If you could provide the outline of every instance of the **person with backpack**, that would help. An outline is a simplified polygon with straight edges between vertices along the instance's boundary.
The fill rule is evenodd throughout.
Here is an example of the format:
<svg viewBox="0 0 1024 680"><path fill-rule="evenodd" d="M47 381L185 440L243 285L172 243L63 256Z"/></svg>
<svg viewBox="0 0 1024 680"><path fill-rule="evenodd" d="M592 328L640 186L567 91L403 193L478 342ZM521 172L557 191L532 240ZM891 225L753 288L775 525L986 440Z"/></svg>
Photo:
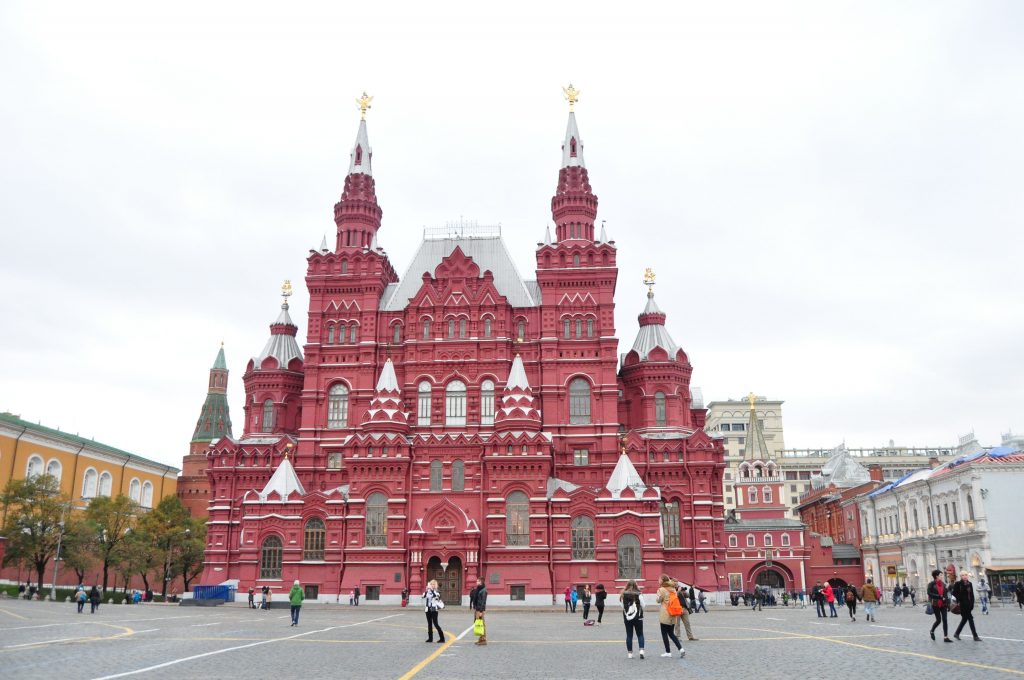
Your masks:
<svg viewBox="0 0 1024 680"><path fill-rule="evenodd" d="M864 603L865 616L867 621L875 622L875 609L881 598L882 594L880 590L873 584L873 579L869 577L862 589L861 594L861 598Z"/></svg>
<svg viewBox="0 0 1024 680"><path fill-rule="evenodd" d="M857 588L853 584L849 584L845 589L844 596L845 602L848 609L851 622L856 622L856 611L858 596Z"/></svg>
<svg viewBox="0 0 1024 680"><path fill-rule="evenodd" d="M603 584L597 584L595 588L595 604L598 614L596 625L601 626L603 615L607 593L604 588Z"/></svg>
<svg viewBox="0 0 1024 680"><path fill-rule="evenodd" d="M630 579L619 598L622 605L624 623L626 631L627 658L633 659L633 638L636 634L639 650L639 656L641 660L645 660L643 623L644 611L643 599L635 580Z"/></svg>
<svg viewBox="0 0 1024 680"><path fill-rule="evenodd" d="M685 628L687 638L692 641L697 640L692 632L690 624L690 611L686 605L688 590L686 586L673 580L673 585L676 589L676 593L679 598L680 604L682 608L682 612L674 624L673 631L677 638L681 638L681 628Z"/></svg>
<svg viewBox="0 0 1024 680"><path fill-rule="evenodd" d="M98 586L93 586L89 593L89 600L91 609L90 613L93 614L98 610L101 602L101 594Z"/></svg>
<svg viewBox="0 0 1024 680"><path fill-rule="evenodd" d="M76 591L75 597L77 605L77 613L83 613L84 605L88 598L88 596L83 586L79 585Z"/></svg>
<svg viewBox="0 0 1024 680"><path fill-rule="evenodd" d="M660 578L660 586L657 592L657 601L661 606L659 613L659 621L662 639L666 651L660 656L665 657L673 656L669 645L670 638L674 643L682 659L685 655L685 651L673 629L676 622L683 612L683 608L676 591L676 587L671 578L666 574L662 574Z"/></svg>

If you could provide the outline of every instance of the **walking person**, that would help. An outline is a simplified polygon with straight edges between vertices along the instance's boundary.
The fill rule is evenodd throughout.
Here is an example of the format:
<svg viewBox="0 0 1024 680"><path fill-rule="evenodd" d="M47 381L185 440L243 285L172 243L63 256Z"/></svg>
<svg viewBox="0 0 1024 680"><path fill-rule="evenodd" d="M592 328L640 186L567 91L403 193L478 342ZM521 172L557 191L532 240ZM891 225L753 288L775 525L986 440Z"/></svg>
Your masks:
<svg viewBox="0 0 1024 680"><path fill-rule="evenodd" d="M101 600L101 595L98 586L93 586L89 593L89 598L91 610L90 613L94 614L99 608Z"/></svg>
<svg viewBox="0 0 1024 680"><path fill-rule="evenodd" d="M932 607L935 620L930 630L931 639L935 641L935 630L941 623L943 630L943 638L944 642L952 643L952 641L948 636L948 626L947 615L948 595L946 585L942 578L942 572L937 569L932 571L933 581L929 583L927 591L930 605Z"/></svg>
<svg viewBox="0 0 1024 680"><path fill-rule="evenodd" d="M820 619L826 617L825 608L825 600L822 586L820 581L818 581L812 590L811 597L812 601L815 602L817 615Z"/></svg>
<svg viewBox="0 0 1024 680"><path fill-rule="evenodd" d="M633 659L633 638L635 633L637 639L640 660L645 660L644 643L645 645L643 626L644 608L642 596L635 580L630 579L619 599L622 604L623 616L626 633L627 658Z"/></svg>
<svg viewBox="0 0 1024 680"><path fill-rule="evenodd" d="M359 607L359 599L361 595L360 589L358 585L353 589L354 605Z"/></svg>
<svg viewBox="0 0 1024 680"><path fill-rule="evenodd" d="M695 588L691 585L689 588L688 597L689 595L689 607L690 613L696 613L697 609L697 601Z"/></svg>
<svg viewBox="0 0 1024 680"><path fill-rule="evenodd" d="M425 643L433 643L433 632L436 627L438 635L438 644L445 643L444 633L439 624L438 617L439 610L444 608L444 604L438 590L438 584L436 580L432 580L428 582L427 587L421 599L425 599L425 611L427 626L428 637Z"/></svg>
<svg viewBox="0 0 1024 680"><path fill-rule="evenodd" d="M904 581L901 588L901 607L910 597L910 590Z"/></svg>
<svg viewBox="0 0 1024 680"><path fill-rule="evenodd" d="M604 588L603 584L597 584L595 588L595 604L598 614L596 625L601 626L603 615L607 593Z"/></svg>
<svg viewBox="0 0 1024 680"><path fill-rule="evenodd" d="M589 613L592 601L592 592L590 589L589 585L585 585L582 597L583 611L583 618L586 622L589 618Z"/></svg>
<svg viewBox="0 0 1024 680"><path fill-rule="evenodd" d="M950 593L956 600L954 607L954 613L958 612L961 617L961 621L954 634L955 640L960 640L960 634L966 624L969 624L974 641L982 641L977 633L972 613L975 605L975 597L973 585L969 579L969 574L966 570L960 572L960 579L950 587Z"/></svg>
<svg viewBox="0 0 1024 680"><path fill-rule="evenodd" d="M81 614L83 611L85 603L89 597L85 591L83 586L79 585L76 591L75 597L77 605L77 613Z"/></svg>
<svg viewBox="0 0 1024 680"><path fill-rule="evenodd" d="M291 626L297 626L298 624L301 606L304 599L304 593L299 580L296 578L289 592L289 598L291 614Z"/></svg>
<svg viewBox="0 0 1024 680"><path fill-rule="evenodd" d="M709 613L706 607L706 600L705 591L701 590L698 595L698 606L694 613L696 613L702 610L706 613Z"/></svg>
<svg viewBox="0 0 1024 680"><path fill-rule="evenodd" d="M875 622L875 609L880 599L881 593L877 587L873 584L873 580L869 577L862 589L861 593L861 597L864 603L865 616L867 621Z"/></svg>
<svg viewBox="0 0 1024 680"><path fill-rule="evenodd" d="M570 598L571 612L574 613L576 612L577 604L579 597L579 592L575 588L571 590Z"/></svg>
<svg viewBox="0 0 1024 680"><path fill-rule="evenodd" d="M477 578L477 589L474 607L475 619L480 619L483 627L482 632L475 644L478 645L487 645L485 615L486 609L487 593L486 586L482 578Z"/></svg>
<svg viewBox="0 0 1024 680"><path fill-rule="evenodd" d="M989 613L989 603L991 590L983 575L979 580L977 591L981 605L982 613L986 615Z"/></svg>
<svg viewBox="0 0 1024 680"><path fill-rule="evenodd" d="M691 641L698 640L692 633L690 622L690 613L686 605L688 590L686 586L673 582L680 604L682 608L682 612L675 622L673 627L673 631L677 638L681 638L681 628L685 628L687 638Z"/></svg>
<svg viewBox="0 0 1024 680"><path fill-rule="evenodd" d="M901 597L902 595L902 591L898 584L894 588L892 595L893 605L894 608L902 605Z"/></svg>
<svg viewBox="0 0 1024 680"><path fill-rule="evenodd" d="M662 574L660 578L660 586L657 592L657 601L661 606L659 613L659 624L665 651L661 657L672 657L669 641L671 639L680 653L680 658L685 657L685 651L673 630L678 617L682 615L683 608L676 592L676 588L668 574Z"/></svg>
<svg viewBox="0 0 1024 680"><path fill-rule="evenodd" d="M1024 582L1018 580L1014 590L1019 608L1024 610Z"/></svg>
<svg viewBox="0 0 1024 680"><path fill-rule="evenodd" d="M269 598L269 586L264 585L261 589L261 601L260 608L264 610L268 610L269 608L268 604Z"/></svg>
<svg viewBox="0 0 1024 680"><path fill-rule="evenodd" d="M565 605L565 609L566 613L571 613L571 594L573 589L571 585L567 585L564 594Z"/></svg>
<svg viewBox="0 0 1024 680"><path fill-rule="evenodd" d="M824 598L828 605L830 611L829 618L834 618L838 617L835 606L836 597L831 583L826 581L823 591Z"/></svg>
<svg viewBox="0 0 1024 680"><path fill-rule="evenodd" d="M858 596L858 592L856 588L853 584L849 584L846 588L844 598L849 611L851 622L856 622L856 611Z"/></svg>
<svg viewBox="0 0 1024 680"><path fill-rule="evenodd" d="M916 588L912 586L909 593L913 608L914 607L916 607Z"/></svg>
<svg viewBox="0 0 1024 680"><path fill-rule="evenodd" d="M256 608L254 597L255 590L252 585L248 590L248 604L249 608L254 609Z"/></svg>

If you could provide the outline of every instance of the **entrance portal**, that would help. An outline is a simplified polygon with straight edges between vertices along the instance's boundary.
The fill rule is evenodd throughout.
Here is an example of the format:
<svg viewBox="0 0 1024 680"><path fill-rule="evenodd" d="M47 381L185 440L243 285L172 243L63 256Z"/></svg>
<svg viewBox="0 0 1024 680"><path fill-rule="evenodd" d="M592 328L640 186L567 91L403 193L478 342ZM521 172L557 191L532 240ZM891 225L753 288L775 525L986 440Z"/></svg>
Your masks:
<svg viewBox="0 0 1024 680"><path fill-rule="evenodd" d="M441 597L445 605L461 606L462 588L462 576L463 572L461 560L457 557L449 557L447 569L443 568L439 557L435 556L428 561L427 570L427 581L437 580Z"/></svg>
<svg viewBox="0 0 1024 680"><path fill-rule="evenodd" d="M783 589L785 586L785 581L783 575L774 569L767 569L758 574L756 581L757 586L767 586L776 589Z"/></svg>

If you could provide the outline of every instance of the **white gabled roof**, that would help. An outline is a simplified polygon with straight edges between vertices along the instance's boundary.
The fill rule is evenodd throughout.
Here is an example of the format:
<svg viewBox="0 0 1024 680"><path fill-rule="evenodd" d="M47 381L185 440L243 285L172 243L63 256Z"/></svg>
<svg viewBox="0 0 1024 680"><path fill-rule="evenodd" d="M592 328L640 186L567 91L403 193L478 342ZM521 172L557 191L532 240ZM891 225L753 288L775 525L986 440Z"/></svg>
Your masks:
<svg viewBox="0 0 1024 680"><path fill-rule="evenodd" d="M607 484L606 488L610 493L613 498L619 498L621 492L627 488L632 488L638 496L647 490L647 488L632 462L624 452L619 458Z"/></svg>
<svg viewBox="0 0 1024 680"><path fill-rule="evenodd" d="M292 493L297 491L301 495L305 495L305 490L298 478L290 461L286 457L280 464L260 494L260 500L264 502L272 491L276 491L282 499L287 499Z"/></svg>

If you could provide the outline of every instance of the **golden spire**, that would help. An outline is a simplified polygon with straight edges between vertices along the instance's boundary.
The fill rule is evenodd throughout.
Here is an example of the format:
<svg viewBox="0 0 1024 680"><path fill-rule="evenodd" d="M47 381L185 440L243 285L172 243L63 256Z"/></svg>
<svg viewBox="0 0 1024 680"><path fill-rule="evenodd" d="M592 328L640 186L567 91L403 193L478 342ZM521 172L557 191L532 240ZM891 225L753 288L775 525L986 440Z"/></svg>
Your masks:
<svg viewBox="0 0 1024 680"><path fill-rule="evenodd" d="M574 112L574 104L579 100L580 92L571 83L566 87L562 88L566 99L569 103L569 108L570 112Z"/></svg>
<svg viewBox="0 0 1024 680"><path fill-rule="evenodd" d="M653 297L653 288L655 284L656 276L652 268L648 267L649 268L645 268L643 282L648 288L648 297Z"/></svg>
<svg viewBox="0 0 1024 680"><path fill-rule="evenodd" d="M361 97L355 100L360 109L361 113L361 120L365 120L367 110L371 108L372 96L368 96L366 92L364 91Z"/></svg>
<svg viewBox="0 0 1024 680"><path fill-rule="evenodd" d="M747 399L750 405L750 410L755 410L755 403L757 396L752 392L748 394Z"/></svg>
<svg viewBox="0 0 1024 680"><path fill-rule="evenodd" d="M284 299L285 297L285 302L287 302L287 298L293 294L292 284L291 286L290 280L284 280L281 289L281 294Z"/></svg>

